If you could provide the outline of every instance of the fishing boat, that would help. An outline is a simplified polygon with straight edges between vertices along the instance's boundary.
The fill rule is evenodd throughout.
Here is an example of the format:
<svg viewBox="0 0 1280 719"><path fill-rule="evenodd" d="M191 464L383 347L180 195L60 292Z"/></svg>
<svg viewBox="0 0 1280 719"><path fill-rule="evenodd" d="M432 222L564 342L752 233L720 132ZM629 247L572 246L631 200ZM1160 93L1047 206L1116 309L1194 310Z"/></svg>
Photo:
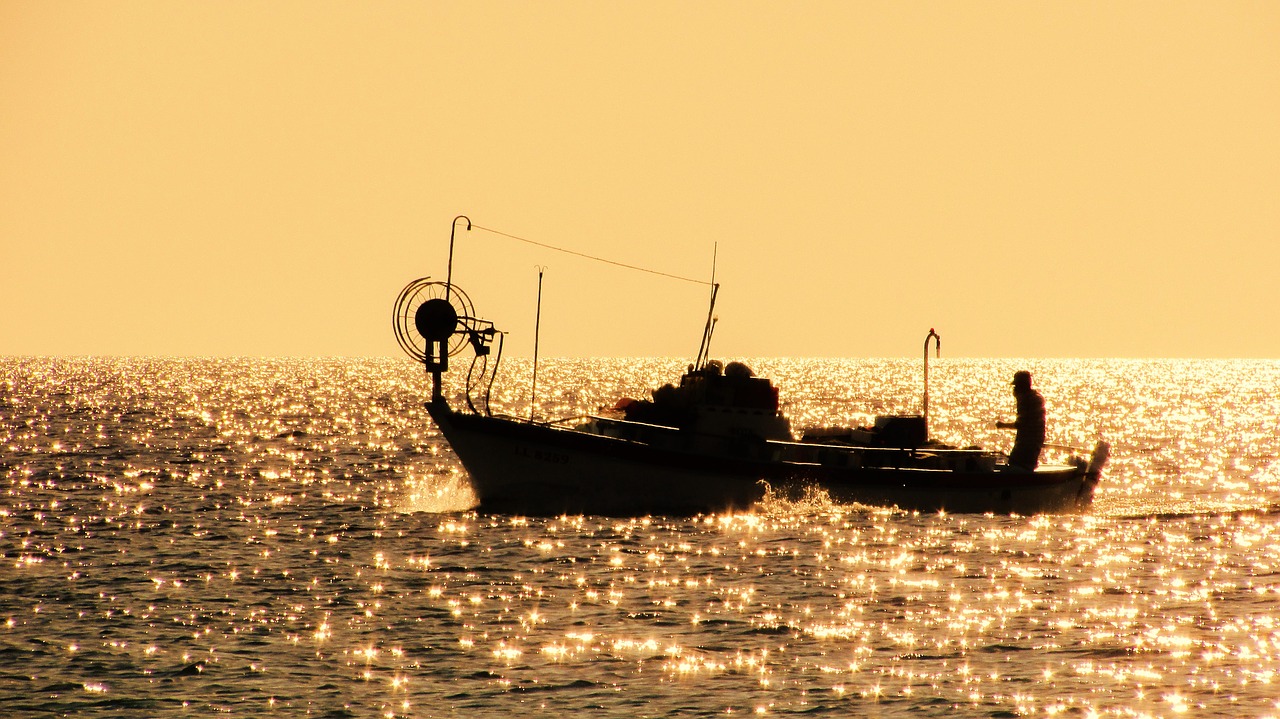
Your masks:
<svg viewBox="0 0 1280 719"><path fill-rule="evenodd" d="M923 415L879 416L872 426L810 429L796 434L779 407L779 388L738 361L724 365L710 358L711 311L697 359L677 381L655 389L647 400L622 399L606 412L547 421L492 413L488 397L500 363L503 333L476 315L470 298L451 281L454 232L450 233L449 273L444 282L424 278L408 283L395 302L393 322L399 345L424 367L433 387L425 409L467 472L482 511L531 515L590 514L625 516L652 514L683 515L748 509L768 493L812 487L825 491L834 502L929 512L1021 514L1078 512L1090 506L1108 457L1109 445L1099 441L1087 458L1076 453L1060 464L1041 464L1031 471L1010 466L1007 455L994 449L949 446L928 436L928 352L931 339L940 351L940 340L931 329L925 344L925 395ZM468 351L473 355L459 408L451 405L442 391L450 359ZM712 309L719 285L712 284Z"/></svg>

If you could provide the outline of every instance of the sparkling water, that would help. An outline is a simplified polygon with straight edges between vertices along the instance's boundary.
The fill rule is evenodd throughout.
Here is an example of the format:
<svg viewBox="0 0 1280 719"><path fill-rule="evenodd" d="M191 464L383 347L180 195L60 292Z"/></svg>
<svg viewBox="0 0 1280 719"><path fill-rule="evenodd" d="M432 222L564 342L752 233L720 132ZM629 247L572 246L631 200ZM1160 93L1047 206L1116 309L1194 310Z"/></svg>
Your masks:
<svg viewBox="0 0 1280 719"><path fill-rule="evenodd" d="M1008 449L1013 437L993 425L1015 413L1008 382L1015 369L1031 369L1049 408L1049 443L1087 450L1100 437L1112 443L1112 457L1090 513L1029 517L923 514L833 504L819 491L775 493L748 513L734 515L534 518L476 513L465 475L421 408L429 387L420 367L397 360L9 359L0 360L0 701L4 716L656 716L767 715L1051 717L1280 717L1280 361L932 360L929 423L939 440ZM747 360L777 383L794 427L868 424L876 415L919 412L923 387L918 360ZM547 419L591 412L680 377L683 360L542 360L537 405L530 407L528 362L505 362L491 396L494 410ZM446 391L463 404L461 366Z"/></svg>

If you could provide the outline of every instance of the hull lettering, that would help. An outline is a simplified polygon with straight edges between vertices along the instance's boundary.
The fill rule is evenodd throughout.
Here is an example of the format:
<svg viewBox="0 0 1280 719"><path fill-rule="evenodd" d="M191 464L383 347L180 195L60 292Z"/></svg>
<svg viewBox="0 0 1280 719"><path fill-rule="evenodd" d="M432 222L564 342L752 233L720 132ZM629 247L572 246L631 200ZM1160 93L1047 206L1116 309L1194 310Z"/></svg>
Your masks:
<svg viewBox="0 0 1280 719"><path fill-rule="evenodd" d="M569 455L557 452L517 445L514 449L514 453L520 457L553 464L569 464Z"/></svg>

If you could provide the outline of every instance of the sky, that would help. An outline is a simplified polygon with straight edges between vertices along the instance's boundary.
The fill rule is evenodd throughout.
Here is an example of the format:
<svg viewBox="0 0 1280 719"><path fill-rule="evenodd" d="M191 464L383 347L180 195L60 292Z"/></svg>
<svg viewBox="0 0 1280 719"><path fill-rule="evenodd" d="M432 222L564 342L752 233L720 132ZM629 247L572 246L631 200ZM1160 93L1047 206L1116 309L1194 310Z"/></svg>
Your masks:
<svg viewBox="0 0 1280 719"><path fill-rule="evenodd" d="M945 357L1091 357L1280 358L1280 56L1280 2L480 2L2 2L0 15L0 355L397 356L391 306L403 286L420 276L445 279L453 217L509 235L692 279L718 281L716 356L914 357L936 327ZM507 333L507 353L532 354L540 267L544 270L539 341L542 356L695 356L708 310L708 287L546 250L462 223L455 241L453 277L482 315Z"/></svg>

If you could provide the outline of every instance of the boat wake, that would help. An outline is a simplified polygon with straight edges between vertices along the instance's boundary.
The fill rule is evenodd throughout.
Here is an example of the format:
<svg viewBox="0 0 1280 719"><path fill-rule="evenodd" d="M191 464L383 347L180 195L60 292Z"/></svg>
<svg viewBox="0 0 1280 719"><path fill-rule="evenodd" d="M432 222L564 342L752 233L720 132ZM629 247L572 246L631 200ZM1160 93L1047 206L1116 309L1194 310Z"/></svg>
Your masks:
<svg viewBox="0 0 1280 719"><path fill-rule="evenodd" d="M1209 499L1190 499L1174 503L1161 503L1155 506L1145 502L1137 503L1109 504L1095 507L1094 515L1108 519L1129 520L1147 520L1166 521L1201 518L1215 518L1267 517L1280 515L1280 504L1270 499L1260 497L1256 499L1241 498L1234 501L1224 501Z"/></svg>
<svg viewBox="0 0 1280 719"><path fill-rule="evenodd" d="M1127 501L1113 499L1095 504L1095 514L1112 519L1141 520L1174 520L1222 517L1230 518L1257 517L1263 518L1280 515L1280 501L1276 501L1280 493L1280 461L1271 461L1248 478L1249 492L1233 493L1226 498L1211 496L1187 497L1175 502Z"/></svg>
<svg viewBox="0 0 1280 719"><path fill-rule="evenodd" d="M836 514L859 513L880 513L902 511L894 509L856 503L840 503L832 500L827 490L816 484L788 484L776 487L767 482L762 482L765 488L764 495L754 506L762 514L778 516L789 515Z"/></svg>
<svg viewBox="0 0 1280 719"><path fill-rule="evenodd" d="M455 471L442 474L433 474L421 477L411 477L406 480L399 496L393 502L394 510L403 513L446 513L467 511L477 506L478 500L464 474Z"/></svg>
<svg viewBox="0 0 1280 719"><path fill-rule="evenodd" d="M1153 520L1164 521L1216 517L1229 518L1256 517L1260 518L1280 516L1280 502L1255 506L1243 506L1228 504L1215 505L1211 507L1195 506L1184 508L1166 508L1156 511L1127 512L1105 515L1111 518L1130 520Z"/></svg>

